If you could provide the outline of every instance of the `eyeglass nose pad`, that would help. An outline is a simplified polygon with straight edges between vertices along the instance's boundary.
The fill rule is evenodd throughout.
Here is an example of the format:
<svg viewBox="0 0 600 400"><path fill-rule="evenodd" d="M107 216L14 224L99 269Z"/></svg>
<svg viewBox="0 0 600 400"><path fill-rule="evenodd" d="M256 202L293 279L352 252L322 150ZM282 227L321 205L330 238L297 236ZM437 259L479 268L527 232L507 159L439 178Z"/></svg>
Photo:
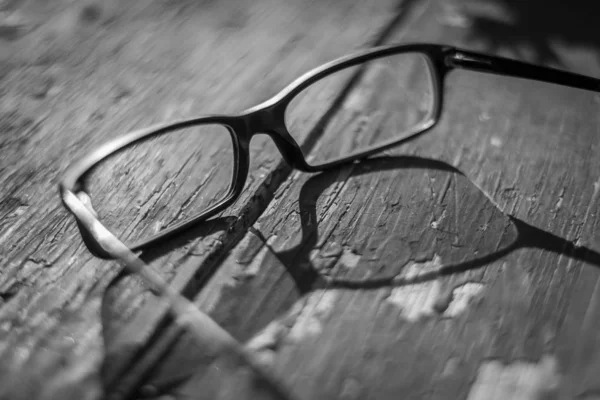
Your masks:
<svg viewBox="0 0 600 400"><path fill-rule="evenodd" d="M303 170L304 166L302 162L304 158L301 148L298 144L285 129L278 129L276 130L269 131L265 133L271 137L284 159L290 166Z"/></svg>

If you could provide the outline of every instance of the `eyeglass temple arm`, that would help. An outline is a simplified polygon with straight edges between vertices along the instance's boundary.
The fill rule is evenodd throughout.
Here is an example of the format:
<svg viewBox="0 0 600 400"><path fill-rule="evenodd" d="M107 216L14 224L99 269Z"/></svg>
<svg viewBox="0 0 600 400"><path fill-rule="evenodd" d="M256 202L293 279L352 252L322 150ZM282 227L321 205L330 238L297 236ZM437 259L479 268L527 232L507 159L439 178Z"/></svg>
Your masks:
<svg viewBox="0 0 600 400"><path fill-rule="evenodd" d="M77 218L78 223L99 243L99 247L113 258L120 260L129 271L138 275L160 296L168 303L175 318L174 323L187 329L207 354L213 357L213 362L218 358L225 361L236 371L240 371L239 376L252 382L262 389L262 393L267 393L267 398L275 398L283 400L293 399L273 374L270 368L265 368L256 354L241 344L211 318L164 280L161 274L151 266L147 264L101 224L86 203L70 190L66 189L61 192L62 199L65 205Z"/></svg>
<svg viewBox="0 0 600 400"><path fill-rule="evenodd" d="M445 65L452 68L461 68L480 71L488 73L518 77L562 85L596 92L600 92L600 79L590 77L556 69L545 67L501 57L494 56L458 49L452 49L448 51L444 60Z"/></svg>

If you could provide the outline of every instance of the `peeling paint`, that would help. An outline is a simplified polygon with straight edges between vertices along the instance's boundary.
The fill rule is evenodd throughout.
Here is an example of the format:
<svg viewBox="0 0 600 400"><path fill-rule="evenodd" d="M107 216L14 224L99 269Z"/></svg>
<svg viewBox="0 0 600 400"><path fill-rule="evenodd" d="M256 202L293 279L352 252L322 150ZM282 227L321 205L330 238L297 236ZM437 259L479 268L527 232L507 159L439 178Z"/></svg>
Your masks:
<svg viewBox="0 0 600 400"><path fill-rule="evenodd" d="M499 138L500 137L492 136L490 140L490 143L493 147L500 148L502 145L503 144L501 139Z"/></svg>
<svg viewBox="0 0 600 400"><path fill-rule="evenodd" d="M558 371L558 363L555 357L550 355L544 355L538 363L532 363L520 361L505 365L496 360L486 362L481 365L476 379L468 395L468 400L493 400L497 399L532 400L537 400L557 391L560 383L560 375Z"/></svg>
<svg viewBox="0 0 600 400"><path fill-rule="evenodd" d="M332 242L326 246L326 248L321 251L320 255L323 257L338 257L342 255L343 251L343 249L341 245L336 242Z"/></svg>
<svg viewBox="0 0 600 400"><path fill-rule="evenodd" d="M315 291L301 302L295 304L291 312L293 314L297 314L295 322L291 328L289 333L287 339L294 342L319 335L322 331L322 323L330 314L338 295L336 291Z"/></svg>
<svg viewBox="0 0 600 400"><path fill-rule="evenodd" d="M20 216L24 214L28 208L28 206L26 205L20 205L22 206L18 206L13 212L13 215L16 216Z"/></svg>
<svg viewBox="0 0 600 400"><path fill-rule="evenodd" d="M271 365L275 362L276 353L274 350L270 349L262 349L261 351L257 352L254 353L255 357L255 361L264 366L267 367Z"/></svg>
<svg viewBox="0 0 600 400"><path fill-rule="evenodd" d="M327 244L321 249L313 249L310 253L309 257L310 261L316 269L322 273L325 273L331 269L338 261L343 253L343 249L341 245L336 242L332 242Z"/></svg>
<svg viewBox="0 0 600 400"><path fill-rule="evenodd" d="M479 297L485 288L484 284L472 282L468 282L454 289L452 295L450 303L444 312L444 316L451 317L456 317L465 311L475 298Z"/></svg>
<svg viewBox="0 0 600 400"><path fill-rule="evenodd" d="M418 277L422 275L429 274L438 271L443 267L441 258L439 255L435 254L431 260L427 260L422 262L414 262L404 267L403 270L402 275L405 279L410 280Z"/></svg>
<svg viewBox="0 0 600 400"><path fill-rule="evenodd" d="M361 255L355 253L352 249L345 247L343 250L339 260L341 264L347 268L351 269L356 267L361 259Z"/></svg>
<svg viewBox="0 0 600 400"><path fill-rule="evenodd" d="M282 337L285 332L285 326L278 320L271 323L249 341L245 346L247 349L255 352L272 351L277 348Z"/></svg>
<svg viewBox="0 0 600 400"><path fill-rule="evenodd" d="M556 210L560 209L562 205L563 199L563 197L559 197L559 198L555 206Z"/></svg>
<svg viewBox="0 0 600 400"><path fill-rule="evenodd" d="M235 261L239 264L249 264L256 256L260 251L264 245L262 239L258 236L252 232L248 232L242 239L239 243L237 247L235 257Z"/></svg>
<svg viewBox="0 0 600 400"><path fill-rule="evenodd" d="M598 178L598 180L593 183L593 185L594 189L589 203L586 209L585 215L583 219L585 225L586 221L587 222L593 207L597 202L598 195L600 191L600 178Z"/></svg>
<svg viewBox="0 0 600 400"><path fill-rule="evenodd" d="M309 294L305 297L295 303L288 313L283 317L272 322L244 345L246 349L253 352L258 355L258 359L266 364L272 363L275 357L275 353L283 342L296 343L302 340L317 336L322 333L323 327L323 323L330 315L338 296L338 292L332 291L318 290Z"/></svg>
<svg viewBox="0 0 600 400"><path fill-rule="evenodd" d="M434 278L443 266L440 255L435 254L432 259L421 262L414 262L406 266L396 280L401 281L414 281L415 283L404 285L394 288L386 300L401 309L403 318L413 322L425 317L441 314L445 317L453 318L464 312L476 297L480 296L486 286L480 283L468 282L454 288L451 292L443 288L440 280ZM432 279L423 282L417 280L425 275L430 275Z"/></svg>
<svg viewBox="0 0 600 400"><path fill-rule="evenodd" d="M244 262L237 261L239 268L240 266L239 272L235 273L234 279L238 279L242 278L247 279L254 277L259 271L264 262L265 257L270 253L270 246L276 241L277 237L276 235L272 235L262 247L254 257L250 260L244 259Z"/></svg>
<svg viewBox="0 0 600 400"><path fill-rule="evenodd" d="M400 308L403 317L412 322L418 321L422 318L431 316L437 314L435 310L437 300L441 292L441 286L440 281L436 280L428 282L398 287L393 289L387 300L387 301Z"/></svg>

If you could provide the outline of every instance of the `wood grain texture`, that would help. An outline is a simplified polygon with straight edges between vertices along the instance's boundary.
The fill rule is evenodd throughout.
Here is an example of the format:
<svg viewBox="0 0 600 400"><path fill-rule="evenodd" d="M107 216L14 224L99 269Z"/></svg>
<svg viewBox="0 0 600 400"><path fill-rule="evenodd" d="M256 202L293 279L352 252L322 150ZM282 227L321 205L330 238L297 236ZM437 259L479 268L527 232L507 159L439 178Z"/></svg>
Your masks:
<svg viewBox="0 0 600 400"><path fill-rule="evenodd" d="M593 398L599 394L598 286L600 242L596 230L598 207L598 96L578 90L457 70L447 78L443 118L434 130L403 147L387 152L387 156L314 176L294 172L278 190L269 206L196 299L199 306L262 357L298 398L378 399L397 398ZM165 357L164 349L181 333L169 330L147 354L148 364L156 366L138 398L169 394L179 398L201 397L202 355L184 335ZM442 2L429 1L414 9L416 18L389 37L390 41L439 41L485 51L490 42L470 36L468 19ZM555 48L561 59L581 58L589 61L578 70L599 76L595 58ZM477 2L452 2L459 8L479 7ZM513 52L528 60L527 46ZM325 137L323 146L336 146Z"/></svg>
<svg viewBox="0 0 600 400"><path fill-rule="evenodd" d="M152 296L135 278L120 276L120 266L93 258L84 248L72 220L61 206L55 186L66 166L96 146L129 130L165 120L207 113L238 111L266 99L302 72L325 61L372 42L395 16L396 1L354 2L339 12L337 2L266 1L243 5L235 1L205 2L108 2L101 5L79 5L68 2L28 2L15 12L30 23L30 31L14 42L2 43L9 56L3 58L2 138L0 253L0 397L9 399L54 398L96 399L115 386L127 362L147 341L157 322L162 320L161 305L149 304L140 314L139 310ZM175 279L175 286L194 292L194 282L209 273L220 253L238 241L248 225L255 221L276 187L289 172L271 143L258 138L252 147L252 171L244 196L222 217L142 257L160 266L166 277ZM170 185L157 174L146 177L159 195L170 196ZM122 332L125 324L135 318L131 331ZM155 157L156 147L145 154L148 159ZM108 185L103 193L110 195L115 188ZM176 143L182 149L190 143ZM117 355L116 361L106 354Z"/></svg>

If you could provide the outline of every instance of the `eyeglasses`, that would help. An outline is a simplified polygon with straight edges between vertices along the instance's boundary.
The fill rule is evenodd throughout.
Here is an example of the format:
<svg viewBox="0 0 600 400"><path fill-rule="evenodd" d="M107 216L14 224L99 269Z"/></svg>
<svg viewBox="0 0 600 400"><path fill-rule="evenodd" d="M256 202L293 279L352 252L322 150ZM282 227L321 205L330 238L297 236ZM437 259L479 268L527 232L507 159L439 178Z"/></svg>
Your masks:
<svg viewBox="0 0 600 400"><path fill-rule="evenodd" d="M95 256L121 260L129 270L139 274L169 303L178 323L187 327L202 344L213 347L234 349L232 353L260 371L254 360L232 337L165 282L161 275L138 258L134 252L145 249L221 212L233 203L242 193L248 175L251 139L258 133L269 135L290 167L307 172L323 171L345 163L356 161L413 139L434 127L442 112L444 77L453 69L460 68L535 80L600 92L600 80L594 78L508 59L436 44L411 44L378 47L335 60L306 73L269 100L236 115L212 115L162 124L128 133L103 145L68 168L59 186L62 202L74 216L85 244ZM279 391L272 378L260 372Z"/></svg>
<svg viewBox="0 0 600 400"><path fill-rule="evenodd" d="M247 179L249 167L249 144L254 134L265 133L272 139L289 165L302 171L315 172L360 159L410 140L432 128L441 116L444 77L452 69L461 68L542 81L600 92L600 80L593 78L512 60L435 44L414 44L377 47L327 63L303 75L272 98L237 115L213 115L158 125L128 133L103 145L69 168L60 184L61 197L70 192L85 198L87 207L97 215L97 219L135 251L160 242L226 209L240 196ZM82 229L81 234L89 250L98 257L112 258L90 231ZM311 146L317 137L326 137L324 146ZM82 218L67 206L78 221Z"/></svg>

